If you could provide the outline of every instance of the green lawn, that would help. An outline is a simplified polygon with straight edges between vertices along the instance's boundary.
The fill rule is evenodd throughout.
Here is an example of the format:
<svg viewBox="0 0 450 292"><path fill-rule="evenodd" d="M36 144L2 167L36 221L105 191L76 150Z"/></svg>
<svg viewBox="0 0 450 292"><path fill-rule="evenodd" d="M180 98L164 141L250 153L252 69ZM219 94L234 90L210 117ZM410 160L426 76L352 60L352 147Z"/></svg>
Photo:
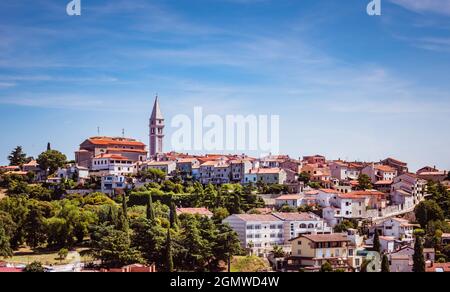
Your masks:
<svg viewBox="0 0 450 292"><path fill-rule="evenodd" d="M11 258L0 258L7 262L11 263L20 264L28 264L32 262L36 261L40 262L45 265L53 265L68 264L72 262L75 258L69 256L68 258L62 261L59 260L58 251L43 249L36 250L32 250L28 248L22 248L14 252L14 256ZM81 262L87 262L92 260L92 258L82 254L87 248L76 248L75 250L79 253L81 253Z"/></svg>
<svg viewBox="0 0 450 292"><path fill-rule="evenodd" d="M270 267L268 262L265 260L261 258L254 256L248 256L244 257L240 256L238 257L234 257L232 261L231 268L231 272L256 272L264 270L266 270Z"/></svg>

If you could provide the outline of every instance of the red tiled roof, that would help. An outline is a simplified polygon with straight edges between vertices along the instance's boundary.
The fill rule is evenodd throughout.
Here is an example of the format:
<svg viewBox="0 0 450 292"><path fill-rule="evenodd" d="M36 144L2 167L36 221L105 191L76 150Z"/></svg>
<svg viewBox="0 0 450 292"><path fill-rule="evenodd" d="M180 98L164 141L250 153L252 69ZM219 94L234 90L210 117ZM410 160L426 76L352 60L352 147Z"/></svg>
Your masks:
<svg viewBox="0 0 450 292"><path fill-rule="evenodd" d="M129 160L129 159L121 155L115 154L101 154L97 156L96 155L95 159L106 159L123 160Z"/></svg>
<svg viewBox="0 0 450 292"><path fill-rule="evenodd" d="M279 197L275 198L275 200L298 200L302 198L301 195L293 194L291 195L283 195Z"/></svg>
<svg viewBox="0 0 450 292"><path fill-rule="evenodd" d="M336 234L324 234L308 235L304 235L300 236L308 239L312 241L313 242L345 242L350 241L347 236L346 234L334 233Z"/></svg>
<svg viewBox="0 0 450 292"><path fill-rule="evenodd" d="M182 214L200 215L205 216L213 216L213 213L207 209L205 208L178 208L176 209L177 213Z"/></svg>
<svg viewBox="0 0 450 292"><path fill-rule="evenodd" d="M104 146L111 145L115 145L134 146L145 146L145 144L141 142L137 141L133 139L120 138L106 137L92 137L88 139L89 142L95 145L106 145Z"/></svg>

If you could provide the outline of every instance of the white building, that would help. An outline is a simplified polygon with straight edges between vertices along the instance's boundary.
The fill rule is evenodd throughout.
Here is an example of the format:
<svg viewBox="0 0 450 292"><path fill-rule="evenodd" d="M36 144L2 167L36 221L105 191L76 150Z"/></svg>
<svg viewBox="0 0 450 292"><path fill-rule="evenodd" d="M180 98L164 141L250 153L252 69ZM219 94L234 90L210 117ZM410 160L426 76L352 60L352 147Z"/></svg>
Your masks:
<svg viewBox="0 0 450 292"><path fill-rule="evenodd" d="M175 172L177 165L175 161L153 161L151 162L147 162L142 165L141 169L155 169L160 170L167 174L167 175L171 175L174 171Z"/></svg>
<svg viewBox="0 0 450 292"><path fill-rule="evenodd" d="M248 173L245 174L245 183L253 183L255 184L259 182L261 183L270 184L283 184L286 182L287 178L287 174L285 170L278 168L259 168L255 169L251 169Z"/></svg>
<svg viewBox="0 0 450 292"><path fill-rule="evenodd" d="M331 177L338 179L341 181L346 180L357 180L359 177L361 173L360 169L354 165L350 163L348 163L341 161L334 161L329 164L330 169Z"/></svg>
<svg viewBox="0 0 450 292"><path fill-rule="evenodd" d="M119 190L123 190L129 187L127 183L127 179L125 176L121 175L106 175L101 177L101 190L103 193L111 195L114 194L114 191Z"/></svg>
<svg viewBox="0 0 450 292"><path fill-rule="evenodd" d="M297 208L301 206L302 204L303 197L304 196L292 194L294 195L283 195L279 197L275 198L275 204L278 208L284 206L288 206L293 208Z"/></svg>
<svg viewBox="0 0 450 292"><path fill-rule="evenodd" d="M416 174L406 173L395 178L391 187L391 203L395 205L401 205L403 208L408 209L412 208L423 200L426 190L426 181L418 178Z"/></svg>
<svg viewBox="0 0 450 292"><path fill-rule="evenodd" d="M119 175L136 174L137 170L136 164L131 160L121 155L117 154L101 154L92 159L92 168L91 166L92 171L97 171L104 172L111 175Z"/></svg>
<svg viewBox="0 0 450 292"><path fill-rule="evenodd" d="M362 174L368 175L372 182L373 183L375 183L379 181L392 181L397 175L397 171L395 168L385 165L375 164L371 164L362 169Z"/></svg>
<svg viewBox="0 0 450 292"><path fill-rule="evenodd" d="M397 240L408 243L414 242L414 235L413 237L414 228L419 226L412 224L410 224L408 220L399 218L389 218L378 224L376 228L382 232L383 236L393 237Z"/></svg>
<svg viewBox="0 0 450 292"><path fill-rule="evenodd" d="M238 234L242 247L248 249L257 254L267 254L277 245L279 246L288 245L289 240L303 234L331 233L332 231L321 218L313 214L303 213L276 213L268 215L240 214L231 215L222 222L229 224L234 231Z"/></svg>

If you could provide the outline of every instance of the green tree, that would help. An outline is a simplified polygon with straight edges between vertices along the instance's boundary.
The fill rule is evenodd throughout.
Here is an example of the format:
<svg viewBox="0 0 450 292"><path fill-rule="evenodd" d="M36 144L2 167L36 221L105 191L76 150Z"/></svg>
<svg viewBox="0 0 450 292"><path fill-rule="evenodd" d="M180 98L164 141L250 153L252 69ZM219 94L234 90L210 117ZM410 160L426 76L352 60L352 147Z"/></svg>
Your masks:
<svg viewBox="0 0 450 292"><path fill-rule="evenodd" d="M27 243L30 247L35 248L46 242L45 219L43 215L42 210L36 205L31 205L25 221L24 228L26 234L25 237Z"/></svg>
<svg viewBox="0 0 450 292"><path fill-rule="evenodd" d="M123 193L122 196L122 206L120 214L119 212L120 229L125 232L128 232L129 228L128 214L127 207L127 198L125 193Z"/></svg>
<svg viewBox="0 0 450 292"><path fill-rule="evenodd" d="M176 206L174 202L171 202L170 205L170 225L172 229L178 225L178 219L177 215Z"/></svg>
<svg viewBox="0 0 450 292"><path fill-rule="evenodd" d="M416 206L415 211L415 215L417 220L421 226L422 228L426 229L427 225L430 221L434 221L438 220L440 221L445 219L444 212L437 203L433 200L428 200L420 203Z"/></svg>
<svg viewBox="0 0 450 292"><path fill-rule="evenodd" d="M319 271L319 272L324 273L334 272L333 271L333 269L331 264L327 261L324 263L323 263Z"/></svg>
<svg viewBox="0 0 450 292"><path fill-rule="evenodd" d="M223 224L219 224L217 228L218 230L217 235L212 248L213 257L217 266L219 265L221 261L227 262L228 267L228 271L230 271L231 260L234 255L242 254L242 249L240 243L237 233L227 225Z"/></svg>
<svg viewBox="0 0 450 292"><path fill-rule="evenodd" d="M347 220L343 220L343 221L334 227L334 232L338 233L342 233L348 231L350 229L354 229L355 227L354 223L351 221Z"/></svg>
<svg viewBox="0 0 450 292"><path fill-rule="evenodd" d="M26 163L27 163L27 155L23 152L23 148L21 146L17 146L11 153L8 157L8 159L10 162L10 166L21 166Z"/></svg>
<svg viewBox="0 0 450 292"><path fill-rule="evenodd" d="M371 180L369 176L365 174L361 174L358 179L358 189L363 190L372 189L372 187Z"/></svg>
<svg viewBox="0 0 450 292"><path fill-rule="evenodd" d="M146 208L146 216L148 220L154 220L155 218L155 213L153 207L152 197L150 193L148 196L148 200Z"/></svg>
<svg viewBox="0 0 450 292"><path fill-rule="evenodd" d="M417 273L421 273L425 272L425 261L423 253L423 248L422 237L418 236L417 235L415 242L413 260L413 272Z"/></svg>
<svg viewBox="0 0 450 292"><path fill-rule="evenodd" d="M285 257L285 253L282 247L280 246L274 246L272 252L271 252L275 259L276 258L283 258Z"/></svg>
<svg viewBox="0 0 450 292"><path fill-rule="evenodd" d="M298 177L299 182L303 182L306 186L310 181L311 179L311 175L306 172L302 172Z"/></svg>
<svg viewBox="0 0 450 292"><path fill-rule="evenodd" d="M381 268L381 272L385 273L389 273L390 271L390 267L387 255L385 255L387 254L383 255Z"/></svg>
<svg viewBox="0 0 450 292"><path fill-rule="evenodd" d="M7 235L5 229L0 224L0 257L7 257L5 258L11 257L13 256L13 252L10 245L10 239Z"/></svg>
<svg viewBox="0 0 450 292"><path fill-rule="evenodd" d="M93 253L94 257L102 262L102 266L106 268L119 268L130 264L141 263L144 261L139 251L131 246L131 242L128 233L109 227L107 227L98 233L102 234L101 238L94 242L93 247Z"/></svg>
<svg viewBox="0 0 450 292"><path fill-rule="evenodd" d="M25 267L24 272L31 273L41 273L45 272L45 270L41 263L36 261L33 262Z"/></svg>
<svg viewBox="0 0 450 292"><path fill-rule="evenodd" d="M133 231L131 239L132 246L140 251L143 257L148 264L155 264L159 269L164 270L165 263L162 254L164 254L164 245L166 240L166 236L165 229L155 220L148 220L143 218L135 219L131 225Z"/></svg>
<svg viewBox="0 0 450 292"><path fill-rule="evenodd" d="M174 271L174 265L173 260L172 247L171 232L170 228L168 228L167 233L165 248L165 271L171 273Z"/></svg>
<svg viewBox="0 0 450 292"><path fill-rule="evenodd" d="M53 174L57 171L59 167L61 167L65 165L67 161L67 157L63 154L60 152L56 150L51 150L41 153L37 159L37 161L41 169L45 171L48 171L49 174Z"/></svg>
<svg viewBox="0 0 450 292"><path fill-rule="evenodd" d="M67 258L69 251L68 249L64 248L63 248L58 251L58 255L60 262L61 262Z"/></svg>

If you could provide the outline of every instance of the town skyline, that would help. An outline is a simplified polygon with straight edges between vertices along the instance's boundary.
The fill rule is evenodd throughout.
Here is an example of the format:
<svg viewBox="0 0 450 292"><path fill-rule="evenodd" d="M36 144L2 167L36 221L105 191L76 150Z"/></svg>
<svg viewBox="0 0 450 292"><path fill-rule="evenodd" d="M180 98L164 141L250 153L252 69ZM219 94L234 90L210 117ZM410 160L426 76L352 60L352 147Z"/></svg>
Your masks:
<svg viewBox="0 0 450 292"><path fill-rule="evenodd" d="M103 136L121 136L124 128L125 135L147 143L147 122L155 93L159 92L166 119L166 132L169 139L174 130L170 125L171 118L180 114L191 115L195 106L202 106L207 114L280 114L280 152L295 157L319 153L334 159L377 161L391 156L408 162L413 170L428 165L450 170L450 156L445 146L450 143L447 127L450 122L448 68L450 61L448 42L449 13L448 6L439 6L440 1L421 2L394 0L383 1L383 15L370 18L365 12L367 1L301 1L198 1L194 4L140 1L126 1L83 3L83 16L71 18L66 15L64 2L44 1L36 6L30 1L0 4L0 122L7 127L0 146L0 164L7 163L7 154L18 145L22 145L27 153L36 157L48 142L71 158L79 143L87 137L97 135L97 126ZM114 25L118 18L121 22L119 29ZM213 11L222 11L212 18Z"/></svg>

